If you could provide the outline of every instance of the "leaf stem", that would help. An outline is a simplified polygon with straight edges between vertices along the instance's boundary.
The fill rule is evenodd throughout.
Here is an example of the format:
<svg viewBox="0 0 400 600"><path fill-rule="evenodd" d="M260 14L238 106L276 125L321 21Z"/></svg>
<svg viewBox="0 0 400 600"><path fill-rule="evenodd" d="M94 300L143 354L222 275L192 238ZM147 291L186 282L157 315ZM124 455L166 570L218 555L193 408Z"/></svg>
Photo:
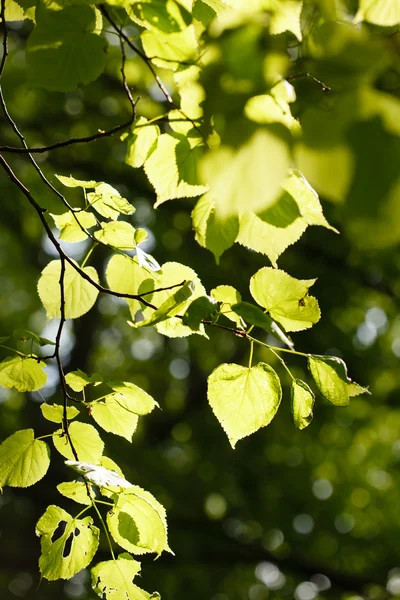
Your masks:
<svg viewBox="0 0 400 600"><path fill-rule="evenodd" d="M271 349L277 352L284 352L309 358L310 354L305 353L294 350L288 348L278 347L272 346L262 341L252 337L253 336L247 336L247 338L255 343L263 346L269 349Z"/></svg>
<svg viewBox="0 0 400 600"><path fill-rule="evenodd" d="M82 270L85 266L90 256L97 245L95 242L89 249L81 264L81 265Z"/></svg>
<svg viewBox="0 0 400 600"><path fill-rule="evenodd" d="M113 550L112 543L110 538L109 533L103 518L97 506L96 507L96 503L97 502L92 499L92 505L97 513L98 516L103 528L105 534L110 548L110 552L113 560L115 561L115 555Z"/></svg>
<svg viewBox="0 0 400 600"><path fill-rule="evenodd" d="M250 347L249 364L249 370L252 366L252 363L254 347L254 343L252 340L250 343Z"/></svg>
<svg viewBox="0 0 400 600"><path fill-rule="evenodd" d="M282 357L271 347L269 347L270 352L272 352L278 359L281 363L282 365L288 373L292 380L295 380L295 378L286 364Z"/></svg>

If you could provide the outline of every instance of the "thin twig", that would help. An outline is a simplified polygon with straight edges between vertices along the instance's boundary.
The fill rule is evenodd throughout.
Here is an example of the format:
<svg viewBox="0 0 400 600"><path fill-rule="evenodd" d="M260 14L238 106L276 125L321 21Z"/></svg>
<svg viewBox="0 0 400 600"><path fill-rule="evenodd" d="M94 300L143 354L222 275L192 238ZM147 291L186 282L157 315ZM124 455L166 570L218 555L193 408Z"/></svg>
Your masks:
<svg viewBox="0 0 400 600"><path fill-rule="evenodd" d="M4 30L2 47L3 45L3 52L1 61L0 66L0 78L2 77L6 62L8 54L8 31L5 16L5 0L1 0L0 18L1 18L3 28Z"/></svg>

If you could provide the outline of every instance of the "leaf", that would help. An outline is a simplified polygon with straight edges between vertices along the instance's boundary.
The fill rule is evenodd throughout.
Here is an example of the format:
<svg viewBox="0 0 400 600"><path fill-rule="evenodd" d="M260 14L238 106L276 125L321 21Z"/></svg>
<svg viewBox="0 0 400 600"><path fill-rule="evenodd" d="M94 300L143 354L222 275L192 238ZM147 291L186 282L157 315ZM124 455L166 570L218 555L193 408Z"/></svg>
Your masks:
<svg viewBox="0 0 400 600"><path fill-rule="evenodd" d="M135 230L133 226L126 222L120 221L112 221L101 224L101 229L93 233L96 239L103 243L122 250L132 250L136 248L135 235Z"/></svg>
<svg viewBox="0 0 400 600"><path fill-rule="evenodd" d="M173 70L177 70L182 62L189 63L196 60L198 51L198 46L196 34L193 25L190 26L179 32L169 33L150 31L146 31L140 36L145 54L156 65L163 68Z"/></svg>
<svg viewBox="0 0 400 600"><path fill-rule="evenodd" d="M124 198L122 197L118 190L117 190L107 183L97 183L95 187L95 191L88 193L87 198L90 204L98 213L107 218L115 220L119 217L120 213L127 215L131 215L135 212L135 208Z"/></svg>
<svg viewBox="0 0 400 600"><path fill-rule="evenodd" d="M96 373L90 376L78 369L78 370L68 373L65 377L66 383L76 392L80 392L88 385L92 383L99 385L103 380L102 376Z"/></svg>
<svg viewBox="0 0 400 600"><path fill-rule="evenodd" d="M150 594L139 588L133 582L134 577L140 573L140 563L136 561L127 553L119 554L118 559L98 563L95 567L91 569L92 585L94 591L102 598L109 600L159 600L159 595L155 594Z"/></svg>
<svg viewBox="0 0 400 600"><path fill-rule="evenodd" d="M220 312L224 316L235 323L237 327L243 328L243 320L232 309L232 305L236 304L241 302L241 295L234 287L225 285L221 285L211 290L210 294L216 301L221 303Z"/></svg>
<svg viewBox="0 0 400 600"><path fill-rule="evenodd" d="M26 342L30 340L37 344L41 346L50 345L57 345L52 341L40 336L28 330L19 329L15 329L12 336L19 340L19 341ZM10 338L0 338L0 340L4 341Z"/></svg>
<svg viewBox="0 0 400 600"><path fill-rule="evenodd" d="M64 409L62 405L54 404L50 405L43 402L40 406L43 416L46 420L56 423L62 423L63 419L63 415ZM79 410L73 406L69 406L67 409L67 419L70 420L77 416L79 414Z"/></svg>
<svg viewBox="0 0 400 600"><path fill-rule="evenodd" d="M197 174L197 162L204 151L198 145L192 147L188 140L181 135L175 134L162 134L157 141L157 145L146 162L144 167L146 175L156 191L157 197L156 207L168 200L178 198L193 197L203 194L208 190L208 186L198 185Z"/></svg>
<svg viewBox="0 0 400 600"><path fill-rule="evenodd" d="M138 168L144 165L145 162L153 150L155 149L157 140L160 134L160 130L158 125L154 125L148 124L148 120L144 117L139 117L135 122L131 132L127 139L127 152L125 162L134 168Z"/></svg>
<svg viewBox="0 0 400 600"><path fill-rule="evenodd" d="M233 449L237 441L257 431L261 428L269 424L277 412L282 396L280 381L274 370L268 364L260 363L253 367L249 368L234 364L223 364L216 368L208 378L208 400L213 411L227 435Z"/></svg>
<svg viewBox="0 0 400 600"><path fill-rule="evenodd" d="M46 365L46 363L36 358L15 356L13 357L6 357L0 364L0 386L10 389L14 388L20 392L28 392L36 391L44 387L47 381L47 375L43 370Z"/></svg>
<svg viewBox="0 0 400 600"><path fill-rule="evenodd" d="M5 20L9 22L16 21L21 21L28 18L34 21L34 11L30 10L26 11L18 3L13 0L6 0L5 7Z"/></svg>
<svg viewBox="0 0 400 600"><path fill-rule="evenodd" d="M239 231L239 220L236 214L223 219L215 211L215 204L212 198L211 194L207 193L199 199L192 213L193 228L195 232L195 238L198 243L209 250L214 254L217 263L224 252L234 244Z"/></svg>
<svg viewBox="0 0 400 600"><path fill-rule="evenodd" d="M134 554L142 554L154 552L159 555L164 551L170 551L167 540L167 529L165 509L151 494L137 486L132 486L116 496L116 503L112 510L107 513L107 523L113 539L123 548Z"/></svg>
<svg viewBox="0 0 400 600"><path fill-rule="evenodd" d="M94 215L85 211L76 212L68 211L59 215L51 214L56 226L60 231L60 239L69 242L79 242L85 240L88 236L81 228L87 229L96 226L96 219Z"/></svg>
<svg viewBox="0 0 400 600"><path fill-rule="evenodd" d="M64 176L55 174L56 178L65 186L70 188L74 188L81 187L85 189L90 189L95 187L99 183L92 180L86 181L77 179L71 176Z"/></svg>
<svg viewBox="0 0 400 600"><path fill-rule="evenodd" d="M157 273L156 288L164 288L187 281L194 282L194 291L188 300L187 300L180 306L179 314L183 315L192 300L207 294L197 275L193 269L182 264L174 262L167 262L162 267L161 273ZM182 324L182 320L175 316L173 316L155 325L158 332L169 337L184 337L195 333L188 327ZM151 295L146 296L147 300L153 302L159 306L170 297L171 291L166 291L155 293L152 298ZM152 309L144 308L143 313L146 320L152 313ZM204 335L204 329L201 324L199 333Z"/></svg>
<svg viewBox="0 0 400 600"><path fill-rule="evenodd" d="M90 413L96 423L106 431L123 437L129 441L132 441L132 436L137 427L138 417L135 413L129 411L121 405L113 394L109 394L104 400L90 403Z"/></svg>
<svg viewBox="0 0 400 600"><path fill-rule="evenodd" d="M102 487L116 487L125 488L130 487L133 485L123 478L121 471L121 475L113 470L110 470L111 466L120 470L118 466L109 459L103 456L100 462L109 465L109 469L104 466L100 466L73 460L66 460L65 465L69 466L82 475L95 486Z"/></svg>
<svg viewBox="0 0 400 600"><path fill-rule="evenodd" d="M207 296L202 296L192 301L183 316L182 322L185 325L196 331L200 328L201 321L206 320L211 320L217 316L218 316L218 307L216 301L211 298L211 299Z"/></svg>
<svg viewBox="0 0 400 600"><path fill-rule="evenodd" d="M300 42L302 39L302 35L300 23L300 18L303 2L296 0L274 0L271 7L274 11L271 21L270 28L270 34L279 34L289 30Z"/></svg>
<svg viewBox="0 0 400 600"><path fill-rule="evenodd" d="M246 197L246 209L257 213L263 211L274 203L278 196L289 165L289 151L285 142L265 128L258 128L256 132L235 152L230 148L222 146L216 150L209 152L202 163L202 170L208 172L212 198L215 202L215 210L221 220L225 220L229 216L241 213L243 209L243 198ZM215 163L219 164L219 168L214 167Z"/></svg>
<svg viewBox="0 0 400 600"><path fill-rule="evenodd" d="M144 282L153 283L155 279L152 271L144 267L139 266L137 259L126 256L115 254L110 260L106 269L106 277L109 288L120 293L126 293L134 295L138 294L139 290ZM134 318L136 313L142 306L138 300L131 300L127 299L126 301L129 307L132 318ZM149 300L149 295L144 298Z"/></svg>
<svg viewBox="0 0 400 600"><path fill-rule="evenodd" d="M88 496L86 483L82 481L71 481L69 482L64 482L56 486L58 491L64 496L75 501L80 504L89 505L93 504L91 500Z"/></svg>
<svg viewBox="0 0 400 600"><path fill-rule="evenodd" d="M191 298L194 292L195 286L194 282L190 281L186 281L178 290L173 293L165 300L162 303L149 317L142 321L132 324L137 327L152 325L155 325L178 314L189 298Z"/></svg>
<svg viewBox="0 0 400 600"><path fill-rule="evenodd" d="M293 87L288 81L284 80L274 85L268 94L259 95L251 97L246 103L244 111L246 117L255 122L260 124L281 123L295 132L300 129L299 123L292 115L289 104L296 100L296 95Z"/></svg>
<svg viewBox="0 0 400 600"><path fill-rule="evenodd" d="M43 478L47 471L50 463L50 452L48 444L42 440L34 439L34 432L32 428L18 431L4 440L0 446L0 488L6 485L13 487L28 487L36 483Z"/></svg>
<svg viewBox="0 0 400 600"><path fill-rule="evenodd" d="M311 355L308 360L308 366L315 382L321 394L330 402L336 406L347 406L349 403L349 397L369 392L367 389L352 382L347 375L347 368L343 360L336 357Z"/></svg>
<svg viewBox="0 0 400 600"><path fill-rule="evenodd" d="M133 4L129 12L130 17L141 26L154 31L161 31L167 33L178 32L186 28L191 20L191 15L182 5L172 0L165 1L161 0L145 0Z"/></svg>
<svg viewBox="0 0 400 600"><path fill-rule="evenodd" d="M250 290L254 299L269 312L270 316L284 327L286 331L299 331L309 328L319 320L320 312L317 300L313 297L308 295L309 288L314 284L316 280L299 280L292 277L282 270L264 267L257 272L250 280Z"/></svg>
<svg viewBox="0 0 400 600"><path fill-rule="evenodd" d="M297 428L301 430L308 426L312 420L313 416L313 407L315 399L314 393L312 391L306 383L299 379L295 379L292 383L291 392L291 405L294 422Z"/></svg>
<svg viewBox="0 0 400 600"><path fill-rule="evenodd" d="M79 460L95 463L99 461L104 449L104 445L96 429L91 425L84 423L74 421L69 427L69 434L78 456ZM63 430L59 429L53 433L52 437L55 448L59 451L61 455L68 459L76 459L72 451L67 437Z"/></svg>
<svg viewBox="0 0 400 600"><path fill-rule="evenodd" d="M36 9L36 25L28 39L27 46L27 63L31 82L50 90L59 91L67 91L74 90L81 84L86 84L94 80L102 73L105 64L107 43L106 39L93 32L98 25L95 7L86 5L78 6L69 6L62 10L48 10L41 2Z"/></svg>
<svg viewBox="0 0 400 600"><path fill-rule="evenodd" d="M391 27L389 26L394 26L400 23L400 7L399 3L395 1L379 0L359 0L359 8L355 20L359 21L363 20L377 25Z"/></svg>
<svg viewBox="0 0 400 600"><path fill-rule="evenodd" d="M121 406L127 410L139 415L145 415L150 413L158 404L149 394L139 387L132 383L119 381L110 381L106 384L116 392L114 396Z"/></svg>
<svg viewBox="0 0 400 600"><path fill-rule="evenodd" d="M86 517L82 519L74 518L61 508L51 504L39 520L36 526L36 533L41 539L41 555L39 561L39 566L42 576L48 580L69 579L77 573L88 566L97 550L99 541L99 529L93 525L92 517Z"/></svg>
<svg viewBox="0 0 400 600"><path fill-rule="evenodd" d="M232 311L233 311L249 324L259 327L263 329L278 339L290 348L294 347L293 343L287 336L280 326L264 312L256 306L246 302L240 302L240 303L232 305Z"/></svg>
<svg viewBox="0 0 400 600"><path fill-rule="evenodd" d="M64 286L65 308L65 317L68 319L78 318L86 313L92 308L96 301L99 292L93 285L81 277L81 276L69 263L65 263ZM38 283L38 293L46 312L47 318L52 319L61 315L60 307L61 303L60 283L61 269L61 260L53 260L44 268ZM97 272L93 267L85 267L80 269L95 282L99 283Z"/></svg>

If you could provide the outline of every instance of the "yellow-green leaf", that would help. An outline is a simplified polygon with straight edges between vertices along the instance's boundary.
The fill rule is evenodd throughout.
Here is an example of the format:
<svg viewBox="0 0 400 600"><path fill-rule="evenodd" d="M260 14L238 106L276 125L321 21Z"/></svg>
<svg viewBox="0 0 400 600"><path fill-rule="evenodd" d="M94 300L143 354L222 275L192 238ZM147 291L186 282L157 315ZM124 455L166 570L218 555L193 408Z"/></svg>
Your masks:
<svg viewBox="0 0 400 600"><path fill-rule="evenodd" d="M13 356L15 357L6 357L0 364L0 386L10 389L14 388L20 392L30 392L39 390L47 383L47 374L42 370L47 364L39 359L28 357Z"/></svg>
<svg viewBox="0 0 400 600"><path fill-rule="evenodd" d="M135 123L132 129L132 132L127 139L128 147L127 145L126 163L135 168L142 167L154 148L155 150L157 139L160 134L160 130L158 126L154 124L147 124L148 120L141 116Z"/></svg>
<svg viewBox="0 0 400 600"><path fill-rule="evenodd" d="M95 232L94 235L100 242L122 250L132 250L136 248L135 235L135 228L127 222L119 221L113 221L109 222L101 223L101 229Z"/></svg>
<svg viewBox="0 0 400 600"><path fill-rule="evenodd" d="M61 405L53 404L49 405L44 402L40 406L43 416L46 420L56 423L62 423L63 419L64 407ZM79 414L79 410L73 406L68 406L67 409L67 419L70 420L77 416Z"/></svg>
<svg viewBox="0 0 400 600"><path fill-rule="evenodd" d="M345 406L349 404L349 397L358 395L369 392L368 390L350 380L347 375L347 368L343 360L339 358L330 356L321 356L311 355L308 360L308 365L314 380L321 394L330 402L336 406Z"/></svg>
<svg viewBox="0 0 400 600"><path fill-rule="evenodd" d="M56 486L59 493L68 498L73 500L79 504L90 505L92 504L92 502L88 495L87 488L87 484L82 481L72 481L68 482L64 482ZM88 488L92 491L90 484Z"/></svg>
<svg viewBox="0 0 400 600"><path fill-rule="evenodd" d="M277 411L282 397L282 391L278 376L270 366L264 363L260 363L250 368L234 364L222 364L214 370L208 379L208 400L213 411L227 435L233 449L239 440L257 431L270 423Z"/></svg>
<svg viewBox="0 0 400 600"><path fill-rule="evenodd" d="M138 416L121 405L114 394L111 394L104 399L90 404L90 413L96 423L106 431L123 437L129 441L132 441L132 436L137 426L138 420Z"/></svg>
<svg viewBox="0 0 400 600"><path fill-rule="evenodd" d="M50 462L50 452L48 444L41 440L35 439L33 429L27 429L18 431L4 440L0 446L0 489L6 485L13 487L28 487L34 484L44 477L48 469Z"/></svg>
<svg viewBox="0 0 400 600"><path fill-rule="evenodd" d="M60 239L61 239L67 242L79 242L85 240L88 236L82 228L87 229L96 226L96 219L94 215L85 211L76 212L68 211L59 215L51 214L56 226L60 231Z"/></svg>
<svg viewBox="0 0 400 600"><path fill-rule="evenodd" d="M81 275L67 262L65 266L64 283L65 315L66 319L72 319L77 318L88 312L93 306L96 301L99 292L91 283L81 277ZM46 314L48 319L60 317L61 313L61 294L60 290L61 260L53 260L43 270L38 283L38 290L39 296L46 310ZM99 283L97 272L93 267L86 267L81 269L94 282Z"/></svg>
<svg viewBox="0 0 400 600"><path fill-rule="evenodd" d="M297 428L301 430L309 425L313 417L313 409L315 398L314 394L306 383L299 379L295 379L292 383L291 392L291 403L294 422Z"/></svg>
<svg viewBox="0 0 400 600"><path fill-rule="evenodd" d="M100 459L104 448L104 444L95 428L91 425L84 423L75 421L69 425L69 435L73 445L77 453L78 460L96 464ZM67 435L60 429L53 433L52 437L55 448L59 451L61 455L68 459L75 459Z"/></svg>
<svg viewBox="0 0 400 600"><path fill-rule="evenodd" d="M119 554L118 559L101 562L91 569L92 586L97 595L103 598L111 600L160 600L160 596L156 593L150 594L136 586L133 582L134 577L140 573L140 563L136 561L127 553Z"/></svg>

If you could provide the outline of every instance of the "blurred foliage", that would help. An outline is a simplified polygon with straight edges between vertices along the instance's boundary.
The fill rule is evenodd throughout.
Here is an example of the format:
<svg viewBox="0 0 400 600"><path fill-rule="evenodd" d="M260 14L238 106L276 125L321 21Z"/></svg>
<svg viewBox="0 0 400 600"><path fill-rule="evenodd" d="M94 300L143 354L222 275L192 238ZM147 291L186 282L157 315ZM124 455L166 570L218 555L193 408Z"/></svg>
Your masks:
<svg viewBox="0 0 400 600"><path fill-rule="evenodd" d="M290 409L290 382L279 362L267 349L255 348L255 360L268 362L279 374L284 385L281 407L271 425L245 440L233 451L206 401L206 377L222 362L248 363L248 343L222 330L207 331L209 338L169 339L150 329L131 329L125 325L130 315L125 303L104 295L90 312L65 327L62 346L65 368L104 373L110 379L133 381L151 394L162 407L140 421L132 444L104 433L108 453L118 462L128 480L151 491L167 509L170 545L176 557L143 558L141 586L160 591L164 600L284 600L340 599L345 600L400 598L399 508L400 504L400 427L398 361L400 354L400 209L399 194L400 52L399 20L380 22L372 7L386 2L305 0L291 30L281 29L277 16L269 23L264 3L235 1L237 12L212 21L203 36L209 51L199 84L205 91L204 128L214 124L224 145L235 150L250 136L242 115L250 99L268 93L269 86L281 72L294 87L297 101L289 103L295 122L267 124L287 144L296 165L320 194L328 222L340 231L340 237L320 227L308 228L301 239L279 259L279 267L300 278L319 278L312 289L320 304L322 319L313 329L296 335L296 348L343 357L353 378L369 388L373 395L352 399L348 407L336 409L317 395L313 423L304 431L295 430ZM250 301L249 278L266 263L266 258L237 244L224 252L217 267L213 255L194 241L190 216L195 201L181 198L152 209L156 197L143 172L125 164L126 143L115 137L35 155L42 170L56 186L55 173L111 183L135 206L136 212L125 220L150 232L145 247L159 262L180 261L194 269L207 290L233 282L245 301ZM106 25L105 35L109 43L105 72L93 82L72 91L50 91L31 85L25 47L33 24L26 20L10 22L9 57L1 85L10 111L32 147L85 136L128 120L129 110L120 82L119 38ZM39 582L37 563L39 545L33 526L49 504L61 502L55 486L67 477L67 468L53 450L50 470L40 485L24 490L6 488L1 498L0 598L94 600L86 570L68 582ZM39 273L55 255L33 212L3 173L0 230L0 335L23 327L53 340L58 324L47 321L36 290ZM42 418L39 403L61 400L55 366L49 363L47 387L28 395L0 388L0 439L30 426L45 434L53 430ZM146 65L127 47L126 76L135 93L138 115L150 119L164 114L169 107ZM7 155L13 169L50 213L60 213L60 205L23 155ZM304 360L293 356L290 365L295 376L310 382ZM86 241L62 246L77 260L85 256ZM18 144L8 122L2 115L2 144ZM102 275L109 257L99 248L90 261ZM172 71L158 69L171 94L177 94ZM209 3L197 1L198 19L207 21ZM139 35L139 26L130 22L124 31L133 38ZM295 2L269 2L273 16L277 5L300 5ZM100 560L107 560L107 544L101 539ZM76 510L73 502L63 498L66 510ZM79 201L73 189L67 199ZM29 342L19 342L22 352Z"/></svg>

